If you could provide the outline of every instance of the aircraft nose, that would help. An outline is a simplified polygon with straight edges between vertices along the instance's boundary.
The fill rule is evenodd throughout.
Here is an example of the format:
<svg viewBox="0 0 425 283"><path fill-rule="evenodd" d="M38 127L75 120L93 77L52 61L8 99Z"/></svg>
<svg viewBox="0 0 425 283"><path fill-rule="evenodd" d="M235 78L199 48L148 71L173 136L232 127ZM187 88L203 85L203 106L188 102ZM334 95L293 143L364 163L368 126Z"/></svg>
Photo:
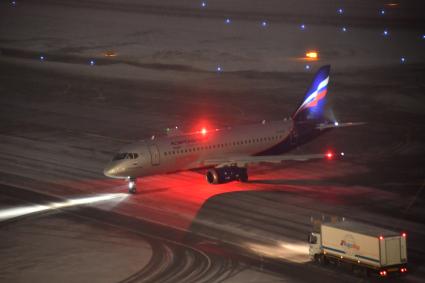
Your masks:
<svg viewBox="0 0 425 283"><path fill-rule="evenodd" d="M116 172L115 166L109 165L107 165L104 169L103 173L104 173L105 176L110 177L114 177Z"/></svg>

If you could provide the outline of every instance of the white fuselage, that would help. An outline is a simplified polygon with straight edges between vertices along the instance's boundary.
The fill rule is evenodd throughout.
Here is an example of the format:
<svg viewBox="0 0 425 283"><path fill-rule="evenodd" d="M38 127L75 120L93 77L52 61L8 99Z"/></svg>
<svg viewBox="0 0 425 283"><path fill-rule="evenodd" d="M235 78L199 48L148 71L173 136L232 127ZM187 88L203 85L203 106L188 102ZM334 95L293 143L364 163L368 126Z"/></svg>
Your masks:
<svg viewBox="0 0 425 283"><path fill-rule="evenodd" d="M249 156L262 154L266 151L282 143L289 138L294 125L291 119L269 122L215 130L200 131L195 133L182 135L168 136L138 142L122 148L113 160L109 162L104 171L104 174L110 177L121 178L134 178L157 174L169 173L184 170L200 168L217 165L218 164L205 164L204 160L211 160L228 156L236 156L240 155Z"/></svg>

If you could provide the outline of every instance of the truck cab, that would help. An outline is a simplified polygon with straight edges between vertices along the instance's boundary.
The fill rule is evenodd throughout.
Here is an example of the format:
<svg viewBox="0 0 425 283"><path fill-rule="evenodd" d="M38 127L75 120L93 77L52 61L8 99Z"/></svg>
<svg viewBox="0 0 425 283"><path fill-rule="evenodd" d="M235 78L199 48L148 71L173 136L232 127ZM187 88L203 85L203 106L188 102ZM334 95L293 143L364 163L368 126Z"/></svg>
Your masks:
<svg viewBox="0 0 425 283"><path fill-rule="evenodd" d="M308 237L309 247L309 251L310 259L316 261L317 261L317 256L323 253L323 251L321 245L321 237L320 233L311 232Z"/></svg>

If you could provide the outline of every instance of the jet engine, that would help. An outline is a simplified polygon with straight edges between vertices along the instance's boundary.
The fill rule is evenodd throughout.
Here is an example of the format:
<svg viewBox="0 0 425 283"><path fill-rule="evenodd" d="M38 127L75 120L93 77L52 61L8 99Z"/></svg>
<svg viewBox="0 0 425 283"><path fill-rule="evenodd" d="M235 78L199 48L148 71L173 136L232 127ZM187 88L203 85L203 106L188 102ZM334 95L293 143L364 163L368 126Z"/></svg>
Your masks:
<svg viewBox="0 0 425 283"><path fill-rule="evenodd" d="M248 178L247 169L234 166L230 166L232 167L226 167L210 169L207 171L206 176L207 182L211 184L220 184L227 183L233 181L238 180L242 182L247 182Z"/></svg>

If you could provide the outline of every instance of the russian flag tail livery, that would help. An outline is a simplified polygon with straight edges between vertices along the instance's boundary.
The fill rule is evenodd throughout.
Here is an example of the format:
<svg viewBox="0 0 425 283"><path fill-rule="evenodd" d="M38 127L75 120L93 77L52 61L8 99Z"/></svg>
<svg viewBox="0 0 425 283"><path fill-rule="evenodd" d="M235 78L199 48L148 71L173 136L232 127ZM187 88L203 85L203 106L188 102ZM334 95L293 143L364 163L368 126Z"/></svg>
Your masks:
<svg viewBox="0 0 425 283"><path fill-rule="evenodd" d="M313 82L311 86L307 92L305 98L301 104L292 116L293 120L297 121L310 120L322 120L324 109L327 91L329 79L330 69L330 65L327 65L320 68L317 72L314 78Z"/></svg>

